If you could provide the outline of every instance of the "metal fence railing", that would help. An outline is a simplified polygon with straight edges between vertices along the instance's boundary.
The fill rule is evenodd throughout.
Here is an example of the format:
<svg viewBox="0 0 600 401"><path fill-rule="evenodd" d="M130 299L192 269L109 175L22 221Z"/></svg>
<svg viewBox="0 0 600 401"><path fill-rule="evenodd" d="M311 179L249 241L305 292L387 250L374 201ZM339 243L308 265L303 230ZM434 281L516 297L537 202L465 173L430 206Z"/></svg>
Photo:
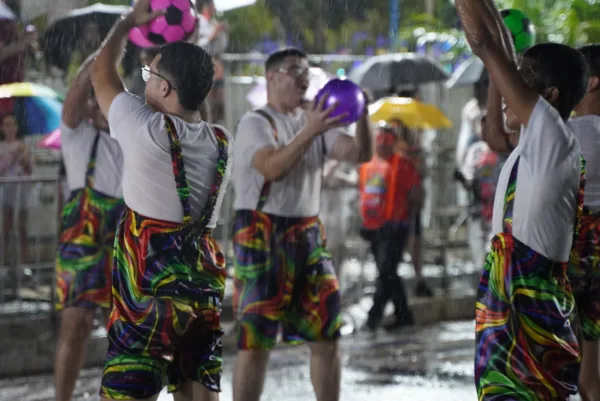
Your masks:
<svg viewBox="0 0 600 401"><path fill-rule="evenodd" d="M38 300L53 301L54 251L56 247L58 228L58 212L62 195L58 177L0 177L0 202L4 208L0 218L0 302L6 302L10 300L34 299Z"/></svg>
<svg viewBox="0 0 600 401"><path fill-rule="evenodd" d="M3 206L3 212L0 217L0 304L29 300L54 305L55 265L56 248L60 224L60 212L65 194L61 180L55 176L0 177L0 202ZM425 263L438 265L445 270L447 251L457 248L464 248L466 244L464 237L452 224L456 222L460 210L449 213L443 210L440 205L434 207L444 216L438 217L435 212L431 227L423 231L423 242L425 254ZM348 211L344 216L348 229L344 244L347 251L346 256L358 270L352 274L352 293L361 296L365 287L371 284L374 277L365 277L364 268L372 259L366 243L359 236L360 221L357 202L358 194L356 189L349 189L352 193L346 206ZM232 265L232 248L233 188L228 188L220 214L215 236L227 256L228 264Z"/></svg>

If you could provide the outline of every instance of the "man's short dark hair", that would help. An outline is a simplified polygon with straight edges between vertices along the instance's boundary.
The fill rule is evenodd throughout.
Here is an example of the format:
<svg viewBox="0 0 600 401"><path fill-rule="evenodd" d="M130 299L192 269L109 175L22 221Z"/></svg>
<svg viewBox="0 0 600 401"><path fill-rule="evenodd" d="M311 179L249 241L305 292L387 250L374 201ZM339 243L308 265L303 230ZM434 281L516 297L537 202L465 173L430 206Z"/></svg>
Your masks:
<svg viewBox="0 0 600 401"><path fill-rule="evenodd" d="M279 68L286 58L290 57L294 57L306 59L307 57L306 53L296 48L285 48L287 49L278 50L270 54L265 63L265 71L272 71Z"/></svg>
<svg viewBox="0 0 600 401"><path fill-rule="evenodd" d="M159 52L161 57L157 65L158 72L166 76L174 87L180 104L185 110L199 110L202 104L213 86L214 68L212 57L204 50L200 47L186 42L174 42L162 46Z"/></svg>
<svg viewBox="0 0 600 401"><path fill-rule="evenodd" d="M581 47L579 50L585 58L588 66L590 76L600 77L600 44L591 44Z"/></svg>
<svg viewBox="0 0 600 401"><path fill-rule="evenodd" d="M568 119L573 109L580 101L586 93L588 72L586 61L582 53L571 47L556 43L546 43L536 45L525 51L523 57L533 61L533 72L535 76L535 82L530 83L536 90L541 91L547 88L556 87L559 91L559 97L556 106L559 113L564 120Z"/></svg>

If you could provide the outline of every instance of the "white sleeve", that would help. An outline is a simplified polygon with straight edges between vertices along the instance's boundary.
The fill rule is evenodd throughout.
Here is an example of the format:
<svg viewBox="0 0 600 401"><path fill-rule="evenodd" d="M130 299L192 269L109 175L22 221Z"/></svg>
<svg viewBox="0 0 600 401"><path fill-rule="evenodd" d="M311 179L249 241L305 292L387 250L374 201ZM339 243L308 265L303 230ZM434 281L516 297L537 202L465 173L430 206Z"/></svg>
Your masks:
<svg viewBox="0 0 600 401"><path fill-rule="evenodd" d="M152 133L154 131L150 127L158 124L162 127L162 113L153 112L149 106L137 96L128 92L123 92L116 96L110 106L108 114L108 119L111 137L117 140L124 152L131 148L135 148L141 139L148 136L148 132ZM160 131L161 128L157 127Z"/></svg>
<svg viewBox="0 0 600 401"><path fill-rule="evenodd" d="M240 121L236 130L234 145L234 154L236 159L239 159L246 168L251 168L253 157L257 151L267 146L277 146L274 135L273 129L266 118L254 112L248 112Z"/></svg>
<svg viewBox="0 0 600 401"><path fill-rule="evenodd" d="M209 40L215 28L210 22L210 21L203 16L200 16L198 20L198 40L197 45L204 48L209 44Z"/></svg>
<svg viewBox="0 0 600 401"><path fill-rule="evenodd" d="M557 110L552 107L541 95L530 117L527 127L522 128L519 143L521 157L527 161L532 174L548 172L552 170L561 164L570 153L576 142L574 134L567 126L560 116Z"/></svg>
<svg viewBox="0 0 600 401"><path fill-rule="evenodd" d="M469 146L464 159L464 161L462 165L460 170L462 174L466 180L470 181L474 179L477 162L481 153L481 147L479 143Z"/></svg>

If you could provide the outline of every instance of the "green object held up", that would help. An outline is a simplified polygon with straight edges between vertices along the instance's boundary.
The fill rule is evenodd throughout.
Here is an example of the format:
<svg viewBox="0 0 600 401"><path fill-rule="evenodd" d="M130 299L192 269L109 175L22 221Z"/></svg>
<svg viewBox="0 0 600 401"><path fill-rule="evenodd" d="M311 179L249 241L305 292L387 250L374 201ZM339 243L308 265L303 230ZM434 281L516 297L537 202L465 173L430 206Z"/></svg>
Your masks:
<svg viewBox="0 0 600 401"><path fill-rule="evenodd" d="M515 9L506 9L501 11L504 22L511 34L516 52L520 53L531 47L535 44L536 37L535 28L531 21L522 11Z"/></svg>

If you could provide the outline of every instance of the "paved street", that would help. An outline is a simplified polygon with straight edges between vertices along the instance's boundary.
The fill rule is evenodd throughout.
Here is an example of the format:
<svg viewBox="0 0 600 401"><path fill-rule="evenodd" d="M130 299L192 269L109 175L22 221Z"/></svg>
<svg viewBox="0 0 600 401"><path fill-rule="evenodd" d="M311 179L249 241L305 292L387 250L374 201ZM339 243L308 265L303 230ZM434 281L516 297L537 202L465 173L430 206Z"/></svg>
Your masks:
<svg viewBox="0 0 600 401"><path fill-rule="evenodd" d="M342 341L344 367L342 391L342 401L364 401L370 399L380 401L426 400L445 401L476 401L472 376L473 344L474 338L472 321L439 324L424 328L416 328L393 334L379 333L375 339L365 332L346 337ZM306 347L280 347L272 355L263 401L306 401L314 398L306 396L312 392L308 369L308 353ZM42 375L0 380L0 401L53 401L52 376ZM99 368L85 370L77 386L75 401L96 401L101 372ZM224 368L222 401L231 401L231 383L234 355L226 355ZM162 393L158 401L170 401L173 397Z"/></svg>

